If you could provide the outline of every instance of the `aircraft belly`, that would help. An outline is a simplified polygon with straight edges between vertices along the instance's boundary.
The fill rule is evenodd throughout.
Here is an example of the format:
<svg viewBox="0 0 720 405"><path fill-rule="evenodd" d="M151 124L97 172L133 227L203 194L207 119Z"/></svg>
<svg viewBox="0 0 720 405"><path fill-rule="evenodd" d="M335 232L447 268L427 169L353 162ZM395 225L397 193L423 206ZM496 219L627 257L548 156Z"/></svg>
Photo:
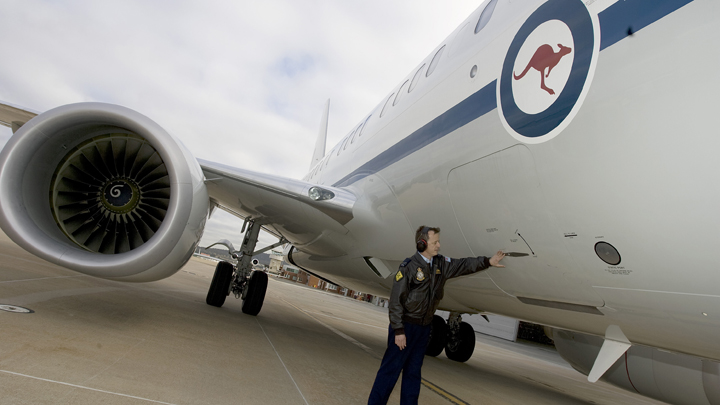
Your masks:
<svg viewBox="0 0 720 405"><path fill-rule="evenodd" d="M603 306L603 300L592 288L586 276L574 262L564 245L563 236L549 212L535 170L534 161L529 149L522 145L517 145L453 169L448 176L448 190L455 214L467 242L473 251L498 251L525 253L526 257L508 257L505 261L506 269L491 269L486 272L499 288L512 296L565 302L594 307Z"/></svg>

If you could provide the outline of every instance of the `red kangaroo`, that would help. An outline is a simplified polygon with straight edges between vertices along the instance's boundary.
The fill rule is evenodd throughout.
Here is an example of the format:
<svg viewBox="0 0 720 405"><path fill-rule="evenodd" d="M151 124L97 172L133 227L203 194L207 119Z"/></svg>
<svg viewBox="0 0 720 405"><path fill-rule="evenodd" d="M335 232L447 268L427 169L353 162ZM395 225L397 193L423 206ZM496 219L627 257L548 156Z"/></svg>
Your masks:
<svg viewBox="0 0 720 405"><path fill-rule="evenodd" d="M532 57L527 66L521 74L517 75L513 72L514 79L517 80L521 79L528 71L531 67L539 71L541 75L541 89L545 90L552 95L556 93L551 89L545 85L544 78L549 77L550 72L559 62L563 56L571 53L572 49L559 44L559 50L556 54L551 45L545 44L538 48ZM547 67L547 73L544 72Z"/></svg>

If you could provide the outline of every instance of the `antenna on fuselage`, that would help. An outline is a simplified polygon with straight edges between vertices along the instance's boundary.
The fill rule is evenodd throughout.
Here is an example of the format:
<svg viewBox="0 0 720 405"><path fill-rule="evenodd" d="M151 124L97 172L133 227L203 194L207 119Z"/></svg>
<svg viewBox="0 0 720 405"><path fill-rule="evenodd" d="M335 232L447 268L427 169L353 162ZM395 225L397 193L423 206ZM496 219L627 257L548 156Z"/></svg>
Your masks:
<svg viewBox="0 0 720 405"><path fill-rule="evenodd" d="M328 99L326 103L321 121L318 135L312 159L309 169L311 169L318 163L322 160L325 155L326 142L328 123L329 113L330 99Z"/></svg>

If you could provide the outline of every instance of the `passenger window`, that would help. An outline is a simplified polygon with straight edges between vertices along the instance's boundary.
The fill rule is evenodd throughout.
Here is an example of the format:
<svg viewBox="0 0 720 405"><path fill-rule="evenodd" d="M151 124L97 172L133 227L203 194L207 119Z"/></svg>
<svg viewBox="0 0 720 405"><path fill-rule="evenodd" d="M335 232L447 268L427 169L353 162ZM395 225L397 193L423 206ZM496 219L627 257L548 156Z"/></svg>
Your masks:
<svg viewBox="0 0 720 405"><path fill-rule="evenodd" d="M380 116L381 118L384 114L387 108L390 103L390 101L393 97L395 94L394 92L387 100L380 114Z"/></svg>
<svg viewBox="0 0 720 405"><path fill-rule="evenodd" d="M365 127L366 127L368 122L372 116L371 114L362 125L361 130L360 128L359 135L357 136L362 136L362 134L364 131Z"/></svg>
<svg viewBox="0 0 720 405"><path fill-rule="evenodd" d="M445 48L444 44L437 52L433 58L427 70L426 77L429 77L433 72L437 66L441 57L442 54Z"/></svg>
<svg viewBox="0 0 720 405"><path fill-rule="evenodd" d="M361 131L363 124L362 122L354 132L354 134L350 143L354 143L355 138L358 136Z"/></svg>
<svg viewBox="0 0 720 405"><path fill-rule="evenodd" d="M410 84L408 89L408 93L412 91L414 89L418 82L420 77L421 77L421 73L426 64L423 64L418 70L415 74Z"/></svg>
<svg viewBox="0 0 720 405"><path fill-rule="evenodd" d="M482 30L487 24L492 16L498 0L490 0L484 9L480 16L474 32L476 34Z"/></svg>
<svg viewBox="0 0 720 405"><path fill-rule="evenodd" d="M404 94L406 88L409 82L410 81L405 81L398 92L397 93L395 98L393 102L393 106L395 106L398 102L401 97L402 94Z"/></svg>

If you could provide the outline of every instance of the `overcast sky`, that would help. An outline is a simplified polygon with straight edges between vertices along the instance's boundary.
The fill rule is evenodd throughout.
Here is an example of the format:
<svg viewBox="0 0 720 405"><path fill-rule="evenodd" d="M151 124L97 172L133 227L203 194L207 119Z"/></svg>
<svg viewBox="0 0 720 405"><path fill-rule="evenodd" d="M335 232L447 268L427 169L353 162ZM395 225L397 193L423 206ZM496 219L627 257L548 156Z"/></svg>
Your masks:
<svg viewBox="0 0 720 405"><path fill-rule="evenodd" d="M123 105L146 115L177 137L198 157L234 166L300 179L308 169L325 101L331 99L327 151L374 108L484 0L441 0L237 1L125 0L119 1L5 0L0 19L0 100L41 112L68 103L95 101ZM206 228L203 246L224 237L239 245L241 221L223 212L216 212ZM0 126L0 148L11 135L10 130ZM272 238L263 236L260 244L272 243Z"/></svg>

